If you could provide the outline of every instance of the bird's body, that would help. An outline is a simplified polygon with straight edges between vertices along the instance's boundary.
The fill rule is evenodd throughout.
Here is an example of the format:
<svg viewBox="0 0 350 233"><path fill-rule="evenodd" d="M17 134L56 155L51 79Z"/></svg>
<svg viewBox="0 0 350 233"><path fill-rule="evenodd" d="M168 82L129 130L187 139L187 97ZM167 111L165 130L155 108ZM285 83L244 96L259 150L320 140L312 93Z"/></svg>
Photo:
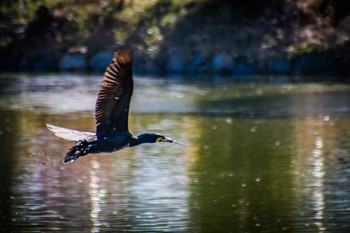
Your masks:
<svg viewBox="0 0 350 233"><path fill-rule="evenodd" d="M132 136L119 134L112 137L111 137L103 139L99 139L89 142L88 143L88 147L89 153L113 152L130 146L132 141L134 140Z"/></svg>
<svg viewBox="0 0 350 233"><path fill-rule="evenodd" d="M128 125L129 106L133 90L132 65L132 51L125 49L115 52L111 65L107 67L97 99L95 111L96 125L96 134L88 132L84 132L68 129L47 124L47 127L57 136L68 140L77 141L77 144L68 151L64 159L64 163L74 162L78 158L91 153L112 152L128 147L136 146L143 143L166 142L182 144L156 133L146 133L135 137L129 132Z"/></svg>

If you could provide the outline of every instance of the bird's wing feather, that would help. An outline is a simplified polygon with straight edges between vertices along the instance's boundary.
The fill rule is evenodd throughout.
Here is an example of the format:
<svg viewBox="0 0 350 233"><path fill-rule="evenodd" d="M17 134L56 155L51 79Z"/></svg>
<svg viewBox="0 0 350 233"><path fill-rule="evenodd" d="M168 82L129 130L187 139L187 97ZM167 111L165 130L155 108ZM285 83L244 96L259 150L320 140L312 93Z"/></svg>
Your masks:
<svg viewBox="0 0 350 233"><path fill-rule="evenodd" d="M115 53L111 64L107 67L97 99L95 112L96 124L96 134L98 138L101 138L112 135L119 132L128 132L128 120L129 106L133 90L132 69L132 50L123 49L116 52Z"/></svg>
<svg viewBox="0 0 350 233"><path fill-rule="evenodd" d="M58 137L62 138L66 140L73 141L77 141L82 140L91 141L95 139L96 139L96 135L94 133L90 132L85 132L74 130L56 126L50 124L46 124L47 128L51 131Z"/></svg>

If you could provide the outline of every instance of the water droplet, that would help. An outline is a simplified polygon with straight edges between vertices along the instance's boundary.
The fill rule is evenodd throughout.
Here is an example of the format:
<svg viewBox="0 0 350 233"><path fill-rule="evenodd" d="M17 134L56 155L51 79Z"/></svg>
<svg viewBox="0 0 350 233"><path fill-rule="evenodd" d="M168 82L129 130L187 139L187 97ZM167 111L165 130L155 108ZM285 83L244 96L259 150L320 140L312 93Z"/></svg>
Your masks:
<svg viewBox="0 0 350 233"><path fill-rule="evenodd" d="M153 29L152 28L148 28L147 30L147 34L149 34L149 35L153 34Z"/></svg>
<svg viewBox="0 0 350 233"><path fill-rule="evenodd" d="M252 132L256 132L257 128L258 127L253 127L249 130Z"/></svg>
<svg viewBox="0 0 350 233"><path fill-rule="evenodd" d="M282 143L280 141L276 141L275 144L277 146L278 146Z"/></svg>
<svg viewBox="0 0 350 233"><path fill-rule="evenodd" d="M246 187L248 185L246 183L242 183L241 186L242 187Z"/></svg>
<svg viewBox="0 0 350 233"><path fill-rule="evenodd" d="M232 119L230 118L226 118L225 121L226 123L231 124L232 124Z"/></svg>
<svg viewBox="0 0 350 233"><path fill-rule="evenodd" d="M258 177L256 178L255 179L256 182L260 182L262 180Z"/></svg>
<svg viewBox="0 0 350 233"><path fill-rule="evenodd" d="M322 138L318 137L315 142L316 147L317 149L321 149L323 146L323 142Z"/></svg>

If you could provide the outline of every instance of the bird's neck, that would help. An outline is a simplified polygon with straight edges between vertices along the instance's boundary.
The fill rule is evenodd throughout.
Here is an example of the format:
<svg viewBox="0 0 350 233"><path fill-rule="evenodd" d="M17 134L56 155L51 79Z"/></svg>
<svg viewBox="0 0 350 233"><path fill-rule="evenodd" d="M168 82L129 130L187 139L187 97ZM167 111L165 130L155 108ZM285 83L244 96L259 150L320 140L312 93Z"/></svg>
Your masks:
<svg viewBox="0 0 350 233"><path fill-rule="evenodd" d="M130 147L133 147L141 144L144 143L137 138L139 137L132 137L130 144Z"/></svg>

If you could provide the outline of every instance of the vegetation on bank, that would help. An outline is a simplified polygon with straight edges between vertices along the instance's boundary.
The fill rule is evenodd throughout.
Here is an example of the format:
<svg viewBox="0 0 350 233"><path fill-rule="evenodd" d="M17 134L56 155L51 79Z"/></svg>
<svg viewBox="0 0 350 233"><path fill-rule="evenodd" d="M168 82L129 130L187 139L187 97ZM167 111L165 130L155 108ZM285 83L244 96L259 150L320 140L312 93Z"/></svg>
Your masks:
<svg viewBox="0 0 350 233"><path fill-rule="evenodd" d="M339 0L281 0L263 1L241 0L233 1L213 0L57 0L3 0L0 4L0 70L35 70L34 62L44 63L38 67L47 67L47 70L57 70L59 60L67 53L77 52L85 54L87 60L100 51L110 51L123 45L134 48L138 57L146 64L150 59L162 72L172 61L172 57L179 58L184 65L189 65L198 53L202 57L200 62L211 64L216 55L228 56L235 64L254 64L258 74L265 67L281 66L306 67L310 63L320 63L315 65L316 74L322 73L324 64L336 64L331 75L344 76L350 75L349 37L350 21L348 14L350 10L350 2ZM301 74L313 74L313 67L305 72L301 69ZM206 72L207 69L198 69L194 72Z"/></svg>

